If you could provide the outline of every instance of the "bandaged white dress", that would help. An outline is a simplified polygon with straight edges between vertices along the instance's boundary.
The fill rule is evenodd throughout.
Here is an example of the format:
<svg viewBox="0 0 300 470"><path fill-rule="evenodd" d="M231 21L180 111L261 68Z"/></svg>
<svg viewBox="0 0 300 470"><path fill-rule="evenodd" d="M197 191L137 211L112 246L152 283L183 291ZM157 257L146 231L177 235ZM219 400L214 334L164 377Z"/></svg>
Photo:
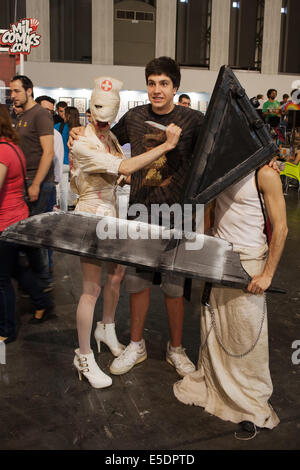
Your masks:
<svg viewBox="0 0 300 470"><path fill-rule="evenodd" d="M116 193L118 174L119 167L124 157L119 144L116 138L110 131L106 134L103 134L103 140L100 140L95 133L92 125L87 125L85 132L85 136L80 138L74 142L72 150L71 165L71 187L74 192L79 195L79 199L76 205L75 212L87 213L102 216L117 216Z"/></svg>

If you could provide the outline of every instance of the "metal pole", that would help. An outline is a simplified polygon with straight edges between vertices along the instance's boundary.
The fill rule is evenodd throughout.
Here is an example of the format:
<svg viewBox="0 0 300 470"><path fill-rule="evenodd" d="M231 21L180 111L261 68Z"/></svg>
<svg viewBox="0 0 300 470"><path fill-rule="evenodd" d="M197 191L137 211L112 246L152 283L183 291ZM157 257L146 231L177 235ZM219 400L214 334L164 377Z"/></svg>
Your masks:
<svg viewBox="0 0 300 470"><path fill-rule="evenodd" d="M17 0L15 0L15 4L14 7L15 5L14 12L14 23L16 23L17 19Z"/></svg>
<svg viewBox="0 0 300 470"><path fill-rule="evenodd" d="M20 75L24 75L24 56L23 54L19 54L20 58ZM15 0L14 5L14 23L18 22L17 21L17 12L18 0Z"/></svg>

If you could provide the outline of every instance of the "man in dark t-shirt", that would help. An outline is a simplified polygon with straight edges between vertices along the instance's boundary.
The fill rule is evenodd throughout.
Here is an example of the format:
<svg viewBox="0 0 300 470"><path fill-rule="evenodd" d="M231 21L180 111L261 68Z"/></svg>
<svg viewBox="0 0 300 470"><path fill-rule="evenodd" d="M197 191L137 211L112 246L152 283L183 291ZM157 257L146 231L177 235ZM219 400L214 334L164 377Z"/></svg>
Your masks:
<svg viewBox="0 0 300 470"><path fill-rule="evenodd" d="M54 179L54 167L53 163L54 147L54 138L53 121L51 116L48 111L35 102L33 92L33 84L29 77L22 75L17 75L10 81L10 91L11 97L15 106L24 110L17 122L15 128L20 138L20 146L25 154L28 183L28 194L30 198L31 215L41 214L47 212L49 200L52 195L55 188ZM37 275L41 284L45 291L50 291L52 287L51 283L52 279L49 270L48 251L43 248L37 248L31 250L29 259L30 265ZM39 323L45 319L44 315L37 313L32 320L33 323Z"/></svg>
<svg viewBox="0 0 300 470"><path fill-rule="evenodd" d="M20 138L20 145L26 157L27 178L31 181L33 180L38 170L43 153L43 149L40 138L42 137L53 136L53 122L49 113L42 108L39 104L35 104L33 107L23 113L18 120L16 127L16 129ZM53 181L53 166L52 163L43 181Z"/></svg>
<svg viewBox="0 0 300 470"><path fill-rule="evenodd" d="M151 205L164 203L169 206L182 201L183 189L186 173L190 167L193 150L202 124L204 120L202 113L188 108L176 106L173 100L180 84L180 68L172 58L162 57L150 61L146 67L146 79L150 104L134 108L128 111L112 129L121 144L131 143L131 156L138 155L165 141L165 132L149 125L144 121L154 121L159 124L166 126L173 123L182 128L182 135L175 149L153 163L150 167L137 172L131 175L131 186L129 207L137 203L146 206L145 217L149 219L151 212ZM126 270L125 287L130 294L131 320L131 341L122 354L113 361L110 368L111 374L120 375L126 373L134 366L147 358L145 343L143 339L143 328L150 300L150 290L154 274L139 272L134 268L130 267ZM194 364L190 361L181 345L184 312L183 295L184 278L171 274L162 274L161 287L165 297L165 303L168 314L171 338L167 346L166 360L175 367L179 375L183 376L196 370Z"/></svg>
<svg viewBox="0 0 300 470"><path fill-rule="evenodd" d="M203 114L189 108L176 106L173 101L179 87L181 75L179 67L175 61L168 57L160 57L149 62L146 67L146 80L150 104L136 107L128 111L112 129L121 145L130 143L132 156L137 156L164 142L166 138L164 130L155 128L144 121L153 121L157 124L165 126L174 123L182 129L182 134L176 148L161 157L148 167L130 175L131 185L128 218L135 218L130 216L134 204L143 205L144 213L140 213L138 219L151 223L151 209L153 205L166 205L170 208L173 204L182 202L186 174L191 164L194 147L204 120ZM150 300L150 291L154 276L153 273L137 271L134 267L126 267L125 288L130 294L131 326L131 341L119 357L112 362L110 368L111 374L120 375L125 373L147 358L147 354L143 334L143 330ZM172 273L162 273L160 286L164 294L170 329L170 341L167 346L166 361L175 367L179 375L184 376L194 371L195 367L186 354L181 344L184 313L183 293L184 287L184 278ZM71 138L76 138L84 133L82 128L73 129L70 134Z"/></svg>
<svg viewBox="0 0 300 470"><path fill-rule="evenodd" d="M28 191L35 215L44 212L43 208L40 208L43 190L42 186L44 182L54 183L53 158L54 153L53 134L53 122L51 117L47 111L34 101L33 94L33 85L30 79L26 76L16 75L10 83L11 97L15 106L23 108L23 112L16 126L16 130L20 138L20 144L26 159L27 176L29 181L29 186Z"/></svg>
<svg viewBox="0 0 300 470"><path fill-rule="evenodd" d="M183 185L187 171L190 166L193 150L203 119L203 115L197 111L183 107L176 106L167 114L157 114L153 109L152 104L141 106L129 110L111 130L117 137L120 144L130 143L132 157L141 154L160 144L166 140L165 132L149 125L144 121L154 121L165 126L174 123L182 129L182 135L175 149L170 152L146 169L141 170L131 175L130 205L138 203L146 205L150 216L151 204L161 204L165 202L169 205L180 202L182 197Z"/></svg>

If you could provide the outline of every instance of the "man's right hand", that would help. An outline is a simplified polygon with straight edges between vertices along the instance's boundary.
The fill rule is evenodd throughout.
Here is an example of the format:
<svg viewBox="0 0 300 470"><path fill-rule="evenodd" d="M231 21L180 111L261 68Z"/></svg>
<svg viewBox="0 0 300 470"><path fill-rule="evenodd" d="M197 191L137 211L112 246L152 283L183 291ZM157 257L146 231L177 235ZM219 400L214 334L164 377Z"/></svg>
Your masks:
<svg viewBox="0 0 300 470"><path fill-rule="evenodd" d="M68 142L67 144L70 151L72 150L73 141L76 140L78 140L80 136L84 136L85 134L85 127L81 126L82 127L75 127L71 130L70 130Z"/></svg>
<svg viewBox="0 0 300 470"><path fill-rule="evenodd" d="M182 129L176 125L172 123L173 124L168 125L165 132L166 132L166 136L167 138L166 142L169 148L169 150L171 150L175 148L178 142L182 132Z"/></svg>

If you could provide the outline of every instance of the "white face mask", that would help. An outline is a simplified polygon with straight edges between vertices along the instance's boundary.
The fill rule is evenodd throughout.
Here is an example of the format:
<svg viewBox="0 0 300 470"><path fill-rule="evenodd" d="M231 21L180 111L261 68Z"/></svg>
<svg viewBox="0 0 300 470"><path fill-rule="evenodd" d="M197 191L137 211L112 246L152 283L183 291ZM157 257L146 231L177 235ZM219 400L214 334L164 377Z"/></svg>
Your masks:
<svg viewBox="0 0 300 470"><path fill-rule="evenodd" d="M120 97L119 92L122 87L123 83L120 81L110 77L100 77L95 80L95 86L91 96L90 107L92 119L94 121L107 122L111 124L115 119L117 115L119 109L120 101Z"/></svg>

